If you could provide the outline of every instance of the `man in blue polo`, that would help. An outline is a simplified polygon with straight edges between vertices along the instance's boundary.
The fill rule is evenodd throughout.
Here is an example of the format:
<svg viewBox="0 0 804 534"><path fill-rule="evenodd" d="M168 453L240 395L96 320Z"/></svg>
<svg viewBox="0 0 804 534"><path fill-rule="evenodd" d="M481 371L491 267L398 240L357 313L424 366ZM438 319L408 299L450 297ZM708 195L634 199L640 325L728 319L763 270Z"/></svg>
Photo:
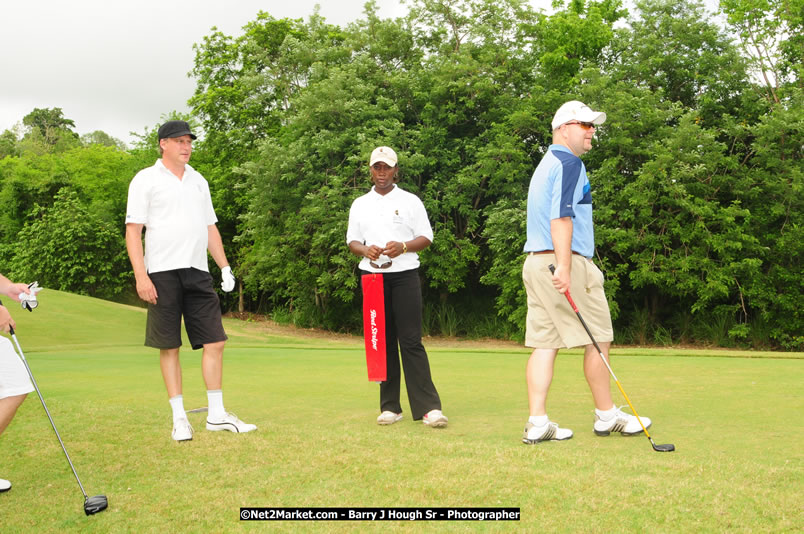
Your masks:
<svg viewBox="0 0 804 534"><path fill-rule="evenodd" d="M584 346L584 372L592 394L595 407L594 433L604 437L615 431L628 436L643 431L635 416L623 412L613 404L608 371L563 294L569 289L607 360L613 334L610 313L603 287L604 276L591 260L594 255L594 238L591 188L581 156L591 149L596 126L605 123L606 113L594 111L580 101L568 101L559 108L552 121L553 142L532 176L527 203L527 239L524 250L527 254L522 270L528 301L525 345L534 349L527 363L526 374L530 415L524 431L523 442L529 444L550 440L565 440L572 437L572 431L549 420L546 410L546 399L552 380L555 359L560 348ZM650 427L650 419L641 417L645 426ZM554 275L549 270L550 263L556 266Z"/></svg>
<svg viewBox="0 0 804 534"><path fill-rule="evenodd" d="M222 394L222 361L226 335L222 326L220 305L208 268L207 251L222 270L222 290L229 292L235 287L235 280L225 254L206 179L188 164L192 151L192 141L196 139L186 121L171 120L158 129L159 149L162 157L153 165L139 172L130 183L126 219L126 245L135 276L138 295L148 306L145 345L159 349L161 369L173 414L172 438L176 441L192 440L193 430L187 419L182 397L182 376L179 358L182 317L192 349L202 348L202 375L207 387L208 409L206 428L213 431L224 430L240 433L255 430L255 425L245 423L224 409ZM145 248L143 253L142 234L145 228Z"/></svg>

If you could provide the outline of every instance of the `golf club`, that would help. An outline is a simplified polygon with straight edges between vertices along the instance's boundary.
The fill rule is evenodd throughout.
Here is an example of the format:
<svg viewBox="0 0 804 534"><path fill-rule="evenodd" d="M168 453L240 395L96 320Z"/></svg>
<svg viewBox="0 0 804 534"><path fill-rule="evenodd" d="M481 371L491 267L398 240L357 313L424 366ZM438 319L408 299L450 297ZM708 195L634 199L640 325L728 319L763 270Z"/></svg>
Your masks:
<svg viewBox="0 0 804 534"><path fill-rule="evenodd" d="M108 505L107 499L105 495L100 495L88 497L84 489L77 472L71 460L48 409L29 366L16 336L12 326L9 331L15 344L33 385L55 433L84 497L84 510L87 515L92 515L107 509Z"/></svg>
<svg viewBox="0 0 804 534"><path fill-rule="evenodd" d="M25 293L23 292L19 294L19 298L23 309L27 309L31 313L38 305L36 294L42 289L36 281L28 285L29 293Z"/></svg>
<svg viewBox="0 0 804 534"><path fill-rule="evenodd" d="M600 348L570 295L569 288L564 294L573 310L577 316L590 338L609 372L632 411L636 417L645 434L649 440L652 446L654 451L661 452L671 452L675 450L674 444L664 444L656 445L631 402L602 352ZM551 273L554 274L556 268L550 263L549 268Z"/></svg>

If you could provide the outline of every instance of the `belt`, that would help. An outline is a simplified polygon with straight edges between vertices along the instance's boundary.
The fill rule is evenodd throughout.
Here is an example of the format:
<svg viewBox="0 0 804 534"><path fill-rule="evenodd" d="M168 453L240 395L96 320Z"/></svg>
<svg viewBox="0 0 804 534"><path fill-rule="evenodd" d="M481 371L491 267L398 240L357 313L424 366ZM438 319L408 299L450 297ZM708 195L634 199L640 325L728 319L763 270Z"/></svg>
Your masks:
<svg viewBox="0 0 804 534"><path fill-rule="evenodd" d="M529 256L530 255L554 254L556 252L553 250L542 250L544 251L528 252ZM572 251L572 255L573 254L581 256L581 254L575 251Z"/></svg>

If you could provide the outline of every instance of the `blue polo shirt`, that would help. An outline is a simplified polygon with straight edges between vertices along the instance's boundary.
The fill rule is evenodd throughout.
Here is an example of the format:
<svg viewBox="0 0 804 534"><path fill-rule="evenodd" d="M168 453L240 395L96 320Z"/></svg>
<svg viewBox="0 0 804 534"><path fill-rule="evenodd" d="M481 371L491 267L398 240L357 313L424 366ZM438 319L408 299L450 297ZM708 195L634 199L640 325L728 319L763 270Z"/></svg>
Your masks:
<svg viewBox="0 0 804 534"><path fill-rule="evenodd" d="M591 259L594 253L594 235L592 217L592 204L591 189L583 162L565 146L552 144L535 170L530 182L527 205L527 240L524 247L524 252L535 252L554 249L550 229L551 220L564 217L571 217L573 224L571 250Z"/></svg>

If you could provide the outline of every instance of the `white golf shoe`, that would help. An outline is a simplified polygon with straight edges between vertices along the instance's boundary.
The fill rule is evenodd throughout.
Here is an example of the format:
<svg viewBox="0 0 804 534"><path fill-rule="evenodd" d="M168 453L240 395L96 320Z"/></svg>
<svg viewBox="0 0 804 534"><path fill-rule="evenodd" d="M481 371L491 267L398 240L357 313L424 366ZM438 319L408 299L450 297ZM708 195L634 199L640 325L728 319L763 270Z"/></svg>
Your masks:
<svg viewBox="0 0 804 534"><path fill-rule="evenodd" d="M423 422L424 424L434 428L443 428L447 426L448 422L448 418L438 409L433 409L423 416Z"/></svg>
<svg viewBox="0 0 804 534"><path fill-rule="evenodd" d="M528 421L524 430L522 441L526 444L535 444L542 441L559 440L566 440L572 438L573 434L572 430L559 427L557 423L549 421L544 426L537 426Z"/></svg>
<svg viewBox="0 0 804 534"><path fill-rule="evenodd" d="M187 441L192 440L193 436L193 429L188 420L182 417L174 422L174 425L172 433L172 439L176 441Z"/></svg>
<svg viewBox="0 0 804 534"><path fill-rule="evenodd" d="M234 414L228 411L223 418L217 421L213 421L208 418L206 424L206 429L212 431L220 431L224 430L237 433L243 433L250 432L257 429L256 425L246 423L241 420Z"/></svg>
<svg viewBox="0 0 804 534"><path fill-rule="evenodd" d="M391 425L399 421L404 417L400 414L385 410L379 415L377 419L377 424L382 425Z"/></svg>
<svg viewBox="0 0 804 534"><path fill-rule="evenodd" d="M11 489L11 484L8 480L2 479L0 479L0 493L5 492Z"/></svg>
<svg viewBox="0 0 804 534"><path fill-rule="evenodd" d="M612 432L619 432L625 436L635 435L643 432L643 428L638 419L633 415L622 412L621 407L618 407L611 418L603 420L596 412L594 426L594 433L599 436L608 436ZM651 426L651 420L646 417L640 417L646 429Z"/></svg>

